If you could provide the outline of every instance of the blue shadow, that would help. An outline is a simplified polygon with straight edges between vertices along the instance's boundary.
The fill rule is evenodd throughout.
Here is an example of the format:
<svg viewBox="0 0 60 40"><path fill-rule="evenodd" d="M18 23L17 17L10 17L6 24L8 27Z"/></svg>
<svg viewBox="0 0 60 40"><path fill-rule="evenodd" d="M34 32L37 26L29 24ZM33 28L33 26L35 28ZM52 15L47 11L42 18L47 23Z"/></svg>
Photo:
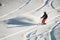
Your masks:
<svg viewBox="0 0 60 40"><path fill-rule="evenodd" d="M50 32L51 36L51 40L56 40L54 33L54 31L52 31Z"/></svg>
<svg viewBox="0 0 60 40"><path fill-rule="evenodd" d="M60 22L55 25L50 33L51 37L51 40L56 40L54 33L55 30L54 30L60 23Z"/></svg>
<svg viewBox="0 0 60 40"><path fill-rule="evenodd" d="M18 18L14 18L2 21L9 25L15 25L26 26L37 25L33 23L30 23L34 21L30 19L25 17L20 18L16 17ZM29 22L26 22L27 21Z"/></svg>

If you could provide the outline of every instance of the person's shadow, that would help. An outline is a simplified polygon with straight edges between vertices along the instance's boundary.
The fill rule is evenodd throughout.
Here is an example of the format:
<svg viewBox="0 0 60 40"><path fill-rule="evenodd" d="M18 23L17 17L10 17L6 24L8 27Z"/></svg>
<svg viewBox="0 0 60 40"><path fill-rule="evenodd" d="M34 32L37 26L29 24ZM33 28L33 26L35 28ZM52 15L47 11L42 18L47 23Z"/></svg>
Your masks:
<svg viewBox="0 0 60 40"><path fill-rule="evenodd" d="M35 25L37 24L33 23L34 21L28 18L24 17L18 18L20 17L15 17L17 18L7 19L9 20L4 20L3 22L9 25L15 25L26 26L30 26Z"/></svg>

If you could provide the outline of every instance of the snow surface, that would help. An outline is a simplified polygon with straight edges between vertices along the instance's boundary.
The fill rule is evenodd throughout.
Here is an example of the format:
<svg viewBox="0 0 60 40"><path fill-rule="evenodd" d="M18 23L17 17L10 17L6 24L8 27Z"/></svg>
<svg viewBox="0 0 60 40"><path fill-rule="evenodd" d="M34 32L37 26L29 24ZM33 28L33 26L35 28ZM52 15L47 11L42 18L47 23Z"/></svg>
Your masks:
<svg viewBox="0 0 60 40"><path fill-rule="evenodd" d="M60 40L60 0L0 0L0 2L2 5L0 7L0 40ZM46 22L47 24L46 25L42 25L41 22L41 18L40 18L43 14L44 11L46 11L48 15L48 18Z"/></svg>

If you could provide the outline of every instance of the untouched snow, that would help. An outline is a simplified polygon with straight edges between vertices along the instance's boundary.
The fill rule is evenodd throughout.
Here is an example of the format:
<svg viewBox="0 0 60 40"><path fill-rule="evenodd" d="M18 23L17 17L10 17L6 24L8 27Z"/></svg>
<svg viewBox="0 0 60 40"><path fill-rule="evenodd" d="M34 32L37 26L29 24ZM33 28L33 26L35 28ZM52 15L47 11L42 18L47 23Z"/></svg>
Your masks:
<svg viewBox="0 0 60 40"><path fill-rule="evenodd" d="M2 6L0 6L0 40L60 40L60 3L59 5L60 0L0 0L0 4L1 2ZM46 25L42 25L41 22L41 18L40 18L43 14L44 11L46 11L48 15L48 18L46 22L47 24Z"/></svg>

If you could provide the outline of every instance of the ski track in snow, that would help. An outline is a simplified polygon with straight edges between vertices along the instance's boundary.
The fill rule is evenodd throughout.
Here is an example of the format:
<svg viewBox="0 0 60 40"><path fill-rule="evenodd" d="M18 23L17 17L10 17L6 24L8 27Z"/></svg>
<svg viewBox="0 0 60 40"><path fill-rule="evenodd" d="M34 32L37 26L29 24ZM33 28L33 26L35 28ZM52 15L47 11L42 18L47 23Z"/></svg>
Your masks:
<svg viewBox="0 0 60 40"><path fill-rule="evenodd" d="M41 7L37 9L36 8L36 12L43 8L44 7L48 4L49 0L46 0L42 7Z"/></svg>
<svg viewBox="0 0 60 40"><path fill-rule="evenodd" d="M51 7L59 12L60 12L60 10L56 9L53 5L54 0L51 2Z"/></svg>
<svg viewBox="0 0 60 40"><path fill-rule="evenodd" d="M45 33L45 34L50 33L51 37L50 35L51 39L52 40L56 40L55 36L54 35L54 30L58 25L59 27L60 22L58 22L54 24L50 30L49 28L50 32L46 31L47 32L43 32L42 34L38 34L36 35L37 30L33 31L30 33L26 35L27 40L31 40L34 36L35 37L34 40L39 40L38 39L38 37L41 38L45 35L43 34ZM47 39L45 38L44 38L45 40ZM36 38L37 39L35 39L35 38Z"/></svg>
<svg viewBox="0 0 60 40"><path fill-rule="evenodd" d="M23 8L25 6L30 3L31 0L27 0L29 1L27 2L21 7L19 9Z"/></svg>
<svg viewBox="0 0 60 40"><path fill-rule="evenodd" d="M25 6L30 3L31 0L27 0L29 1L25 3L21 6L7 14L0 17L1 18L3 18L4 17L17 11L20 9L21 9ZM45 3L43 3L41 7L34 10L36 11L33 12L36 12L43 8L44 7L48 4L49 0L46 0Z"/></svg>
<svg viewBox="0 0 60 40"><path fill-rule="evenodd" d="M29 1L20 6L16 9L7 14L0 17L1 18L3 18L4 17L17 11L20 9L21 9L25 6L30 3L31 0L27 0Z"/></svg>
<svg viewBox="0 0 60 40"><path fill-rule="evenodd" d="M43 33L39 34L36 35L36 34L38 30L37 29L31 32L26 35L27 40L31 40L34 36L35 37L34 40L39 40L38 39L39 36L40 39L45 36L43 35L49 33L51 34L48 34L52 36L50 36L51 38L49 39L53 40L54 39L55 40L56 39L54 35L54 31L57 26L59 26L60 23L58 19L53 26L52 24L52 28L51 25L49 29L48 27L48 30L44 31ZM45 38L44 38L45 40L47 39ZM58 17L59 17L59 16L58 15ZM37 24L37 26L38 26L38 25ZM52 39L52 37L53 37L53 38ZM35 39L35 38L36 38L37 39Z"/></svg>

